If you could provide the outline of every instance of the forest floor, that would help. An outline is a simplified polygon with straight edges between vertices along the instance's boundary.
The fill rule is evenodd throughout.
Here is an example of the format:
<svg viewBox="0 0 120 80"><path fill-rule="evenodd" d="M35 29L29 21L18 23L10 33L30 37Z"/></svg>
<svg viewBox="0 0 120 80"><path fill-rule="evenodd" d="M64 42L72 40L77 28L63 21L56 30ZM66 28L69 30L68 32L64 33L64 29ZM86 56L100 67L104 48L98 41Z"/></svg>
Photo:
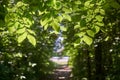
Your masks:
<svg viewBox="0 0 120 80"><path fill-rule="evenodd" d="M68 61L69 57L65 57L61 58L57 57L53 57L52 60L53 62L58 63L56 64L60 66L58 66L53 70L53 74L52 75L54 79L55 80L70 80L70 79L72 76L71 71L72 71L70 67L68 65Z"/></svg>
<svg viewBox="0 0 120 80"><path fill-rule="evenodd" d="M71 68L67 67L69 66L64 65L60 67L55 69L53 72L54 80L70 80L71 76Z"/></svg>

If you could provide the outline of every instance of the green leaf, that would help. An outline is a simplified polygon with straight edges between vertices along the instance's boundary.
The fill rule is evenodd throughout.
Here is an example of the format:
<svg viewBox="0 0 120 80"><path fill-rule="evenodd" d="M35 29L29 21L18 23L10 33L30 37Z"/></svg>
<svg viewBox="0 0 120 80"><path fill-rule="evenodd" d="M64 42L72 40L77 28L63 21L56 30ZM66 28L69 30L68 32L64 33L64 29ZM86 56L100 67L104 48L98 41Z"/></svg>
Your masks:
<svg viewBox="0 0 120 80"><path fill-rule="evenodd" d="M13 22L9 22L8 24L7 22L7 27L11 27L15 24Z"/></svg>
<svg viewBox="0 0 120 80"><path fill-rule="evenodd" d="M57 18L59 21L60 23L63 19L63 18L60 14Z"/></svg>
<svg viewBox="0 0 120 80"><path fill-rule="evenodd" d="M76 25L75 24L74 29L76 29L80 28L80 25Z"/></svg>
<svg viewBox="0 0 120 80"><path fill-rule="evenodd" d="M108 35L105 39L105 41L108 41L110 37Z"/></svg>
<svg viewBox="0 0 120 80"><path fill-rule="evenodd" d="M16 30L14 26L12 27L8 27L8 29L10 33L14 33Z"/></svg>
<svg viewBox="0 0 120 80"><path fill-rule="evenodd" d="M20 7L23 6L24 3L20 1L16 4L16 7Z"/></svg>
<svg viewBox="0 0 120 80"><path fill-rule="evenodd" d="M48 19L44 19L43 21L41 20L40 22L42 26L44 26L48 23Z"/></svg>
<svg viewBox="0 0 120 80"><path fill-rule="evenodd" d="M60 26L60 30L63 31L67 31L67 28L63 26Z"/></svg>
<svg viewBox="0 0 120 80"><path fill-rule="evenodd" d="M91 30L87 30L87 34L92 37L94 37L95 33Z"/></svg>
<svg viewBox="0 0 120 80"><path fill-rule="evenodd" d="M89 7L91 1L86 1L84 5L85 7Z"/></svg>
<svg viewBox="0 0 120 80"><path fill-rule="evenodd" d="M82 3L82 2L78 0L79 1L75 1L75 5L76 3L77 5Z"/></svg>
<svg viewBox="0 0 120 80"><path fill-rule="evenodd" d="M68 19L66 20L71 21L71 16L67 14L63 14L63 18Z"/></svg>
<svg viewBox="0 0 120 80"><path fill-rule="evenodd" d="M100 27L96 26L93 28L95 29L95 33L98 33L100 31Z"/></svg>
<svg viewBox="0 0 120 80"><path fill-rule="evenodd" d="M36 45L36 41L35 37L31 35L27 35L27 38L32 45L35 46Z"/></svg>
<svg viewBox="0 0 120 80"><path fill-rule="evenodd" d="M48 0L46 1L47 3L46 2L47 6L53 6L57 3L53 0Z"/></svg>
<svg viewBox="0 0 120 80"><path fill-rule="evenodd" d="M62 10L66 13L71 13L72 10L69 8L63 8Z"/></svg>
<svg viewBox="0 0 120 80"><path fill-rule="evenodd" d="M24 17L22 18L24 23L27 25L28 25L29 28L33 23L34 22L29 19L29 18Z"/></svg>
<svg viewBox="0 0 120 80"><path fill-rule="evenodd" d="M87 29L87 27L80 27L81 32L82 31L86 31Z"/></svg>
<svg viewBox="0 0 120 80"><path fill-rule="evenodd" d="M15 25L14 23L15 28L19 28L18 27L20 23L19 22L15 22Z"/></svg>
<svg viewBox="0 0 120 80"><path fill-rule="evenodd" d="M60 27L59 26L59 22L58 24L57 20L54 20L51 24L52 27L55 31L59 31Z"/></svg>
<svg viewBox="0 0 120 80"><path fill-rule="evenodd" d="M36 35L34 31L30 29L27 29L28 33L35 35Z"/></svg>
<svg viewBox="0 0 120 80"><path fill-rule="evenodd" d="M26 32L24 33L19 36L17 42L18 40L18 43L24 42L22 41L25 40L27 36L27 33Z"/></svg>
<svg viewBox="0 0 120 80"><path fill-rule="evenodd" d="M73 45L75 46L73 47L76 47L80 45L81 41L81 39L79 38L77 39L76 39Z"/></svg>
<svg viewBox="0 0 120 80"><path fill-rule="evenodd" d="M51 31L50 34L59 34L59 32L57 31Z"/></svg>
<svg viewBox="0 0 120 80"><path fill-rule="evenodd" d="M105 10L103 9L96 8L94 12L97 14L98 13L102 14L100 15L105 15Z"/></svg>
<svg viewBox="0 0 120 80"><path fill-rule="evenodd" d="M56 0L52 0L54 5L55 3L56 5Z"/></svg>
<svg viewBox="0 0 120 80"><path fill-rule="evenodd" d="M81 37L84 35L85 35L86 32L80 32L74 35Z"/></svg>
<svg viewBox="0 0 120 80"><path fill-rule="evenodd" d="M88 6L93 7L94 7L94 4L91 4Z"/></svg>
<svg viewBox="0 0 120 80"><path fill-rule="evenodd" d="M49 13L45 14L44 16L40 21L40 22L43 27L49 23L52 19L51 14Z"/></svg>
<svg viewBox="0 0 120 80"><path fill-rule="evenodd" d="M7 24L8 28L8 29L10 33L14 33L18 27L19 26L19 22L10 22Z"/></svg>
<svg viewBox="0 0 120 80"><path fill-rule="evenodd" d="M60 8L62 7L60 2L58 1L57 1L54 7L56 10L62 9Z"/></svg>
<svg viewBox="0 0 120 80"><path fill-rule="evenodd" d="M93 41L94 40L90 37L86 35L84 35L82 39L86 44L91 45Z"/></svg>
<svg viewBox="0 0 120 80"><path fill-rule="evenodd" d="M38 10L39 15L42 15L44 12ZM34 12L33 11L33 13L34 13Z"/></svg>
<svg viewBox="0 0 120 80"><path fill-rule="evenodd" d="M22 53L17 53L12 55L15 57L22 57L23 56Z"/></svg>
<svg viewBox="0 0 120 80"><path fill-rule="evenodd" d="M101 12L100 11L99 7L98 9L97 7L94 12L97 13Z"/></svg>
<svg viewBox="0 0 120 80"><path fill-rule="evenodd" d="M44 27L44 30L47 30L48 26L48 25L47 23Z"/></svg>
<svg viewBox="0 0 120 80"><path fill-rule="evenodd" d="M25 32L26 28L24 26L24 28L17 30L16 33L20 34Z"/></svg>
<svg viewBox="0 0 120 80"><path fill-rule="evenodd" d="M96 22L96 25L100 26L104 26L104 23L98 22Z"/></svg>
<svg viewBox="0 0 120 80"><path fill-rule="evenodd" d="M100 13L101 15L105 15L105 10L104 9L100 9Z"/></svg>
<svg viewBox="0 0 120 80"><path fill-rule="evenodd" d="M99 22L102 22L103 18L105 17L98 15L95 17Z"/></svg>

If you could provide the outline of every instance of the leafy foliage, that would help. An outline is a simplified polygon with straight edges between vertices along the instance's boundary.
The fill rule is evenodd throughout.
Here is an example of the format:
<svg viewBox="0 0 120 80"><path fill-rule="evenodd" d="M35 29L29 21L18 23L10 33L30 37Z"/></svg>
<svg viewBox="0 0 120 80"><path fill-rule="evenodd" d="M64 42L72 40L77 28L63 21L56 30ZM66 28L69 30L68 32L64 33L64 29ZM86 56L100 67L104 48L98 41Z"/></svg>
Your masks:
<svg viewBox="0 0 120 80"><path fill-rule="evenodd" d="M119 38L120 30L119 28L120 18L119 14L120 4L119 0L108 0L110 1L104 0L85 0L87 1L81 0L35 0L37 1L31 0L32 1L26 0L2 0L0 3L0 55L1 53L0 60L0 75L2 75L0 78L2 80L10 80L8 79L16 80L20 79L23 80L23 78L27 80L35 80L42 79L51 71L47 69L54 67L49 60L52 54L53 46L56 35L60 32L62 32L65 39L64 44L66 49L65 50L66 54L71 55L71 65L73 65L73 74L76 79L81 79L85 77L91 80L101 80L110 79L114 80L119 79L119 75L120 70L119 65Z"/></svg>

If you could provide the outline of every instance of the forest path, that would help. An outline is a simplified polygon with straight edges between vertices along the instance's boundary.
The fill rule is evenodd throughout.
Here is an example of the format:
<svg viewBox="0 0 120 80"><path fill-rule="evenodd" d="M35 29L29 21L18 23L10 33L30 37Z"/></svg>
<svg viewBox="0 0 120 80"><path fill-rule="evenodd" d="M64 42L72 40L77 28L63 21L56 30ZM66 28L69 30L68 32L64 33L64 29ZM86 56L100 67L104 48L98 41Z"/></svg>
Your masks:
<svg viewBox="0 0 120 80"><path fill-rule="evenodd" d="M51 60L54 62L60 65L56 67L53 71L53 76L54 80L70 80L71 76L71 72L72 70L68 65L68 61L69 57L61 57L63 58L57 57L55 57Z"/></svg>
<svg viewBox="0 0 120 80"><path fill-rule="evenodd" d="M60 67L55 69L53 72L54 80L70 80L71 76L71 68L67 67L69 66L64 65Z"/></svg>

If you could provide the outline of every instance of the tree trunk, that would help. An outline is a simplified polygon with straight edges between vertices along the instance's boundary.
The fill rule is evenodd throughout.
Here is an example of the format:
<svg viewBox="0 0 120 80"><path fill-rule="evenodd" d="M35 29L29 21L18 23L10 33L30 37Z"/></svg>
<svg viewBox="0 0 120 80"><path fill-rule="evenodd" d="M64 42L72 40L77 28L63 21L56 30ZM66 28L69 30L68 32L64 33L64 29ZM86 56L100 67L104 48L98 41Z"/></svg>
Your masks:
<svg viewBox="0 0 120 80"><path fill-rule="evenodd" d="M87 74L88 80L91 80L91 61L89 53L90 53L88 49L84 49L84 53L85 53L87 57L86 56L87 60Z"/></svg>
<svg viewBox="0 0 120 80"><path fill-rule="evenodd" d="M95 62L96 68L95 66L96 70L95 75L95 80L105 80L104 73L104 69L102 65L102 45L103 44L99 43L98 43L96 48L95 46Z"/></svg>
<svg viewBox="0 0 120 80"><path fill-rule="evenodd" d="M91 61L88 49L86 52L87 54L87 62L88 74L88 80L91 80Z"/></svg>

